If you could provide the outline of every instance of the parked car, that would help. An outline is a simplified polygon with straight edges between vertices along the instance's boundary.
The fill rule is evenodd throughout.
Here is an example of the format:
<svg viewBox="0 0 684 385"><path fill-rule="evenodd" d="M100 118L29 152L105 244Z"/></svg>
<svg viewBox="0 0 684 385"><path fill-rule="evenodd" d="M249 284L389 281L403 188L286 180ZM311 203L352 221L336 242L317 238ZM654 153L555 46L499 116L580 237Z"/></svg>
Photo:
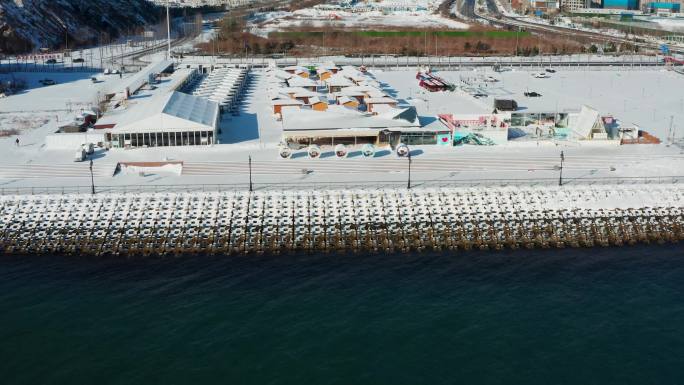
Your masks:
<svg viewBox="0 0 684 385"><path fill-rule="evenodd" d="M45 86L55 85L56 83L57 82L51 79L46 79L48 78L41 80L38 82Z"/></svg>
<svg viewBox="0 0 684 385"><path fill-rule="evenodd" d="M86 61L82 58L75 58L71 61L74 63L83 63Z"/></svg>
<svg viewBox="0 0 684 385"><path fill-rule="evenodd" d="M532 75L536 78L549 78L550 76L545 72L539 72L541 73L536 73Z"/></svg>
<svg viewBox="0 0 684 385"><path fill-rule="evenodd" d="M551 68L546 68L545 71L549 73L556 73L556 70Z"/></svg>
<svg viewBox="0 0 684 385"><path fill-rule="evenodd" d="M518 107L518 105L516 101L511 99L495 99L494 102L494 108L499 111L516 111Z"/></svg>
<svg viewBox="0 0 684 385"><path fill-rule="evenodd" d="M49 59L44 62L47 64L56 64L57 62L57 60L55 59Z"/></svg>
<svg viewBox="0 0 684 385"><path fill-rule="evenodd" d="M539 97L543 96L541 94L534 91L527 91L523 93L527 97Z"/></svg>

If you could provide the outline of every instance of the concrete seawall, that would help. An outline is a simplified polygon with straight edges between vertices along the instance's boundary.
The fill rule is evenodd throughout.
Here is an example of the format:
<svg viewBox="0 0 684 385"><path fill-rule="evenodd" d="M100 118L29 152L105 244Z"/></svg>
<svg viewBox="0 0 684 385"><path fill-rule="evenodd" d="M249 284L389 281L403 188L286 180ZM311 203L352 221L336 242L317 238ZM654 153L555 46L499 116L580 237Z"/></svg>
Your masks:
<svg viewBox="0 0 684 385"><path fill-rule="evenodd" d="M128 194L7 196L0 197L0 252L30 254L115 255L241 254L303 252L404 252L408 251L607 246L653 242L677 242L684 239L684 188L678 184L662 185L467 188L298 191Z"/></svg>

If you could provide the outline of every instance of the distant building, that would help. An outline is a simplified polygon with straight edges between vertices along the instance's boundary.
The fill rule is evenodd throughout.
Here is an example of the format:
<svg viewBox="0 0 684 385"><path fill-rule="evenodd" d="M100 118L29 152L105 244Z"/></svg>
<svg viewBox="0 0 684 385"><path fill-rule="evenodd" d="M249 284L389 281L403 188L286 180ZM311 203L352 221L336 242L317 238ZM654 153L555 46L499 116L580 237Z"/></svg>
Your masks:
<svg viewBox="0 0 684 385"><path fill-rule="evenodd" d="M208 6L215 7L224 7L225 9L229 9L239 7L256 6L260 3L264 3L266 0L168 0L169 5L174 8L195 8ZM149 0L158 5L163 6L167 5L167 0Z"/></svg>
<svg viewBox="0 0 684 385"><path fill-rule="evenodd" d="M571 12L584 8L590 8L590 1L586 0L561 0L561 10L565 12Z"/></svg>
<svg viewBox="0 0 684 385"><path fill-rule="evenodd" d="M535 10L537 15L554 11L557 11L559 8L559 1L543 0L541 1L535 1L531 4Z"/></svg>
<svg viewBox="0 0 684 385"><path fill-rule="evenodd" d="M616 9L635 10L639 10L639 0L603 0L603 8L608 9Z"/></svg>
<svg viewBox="0 0 684 385"><path fill-rule="evenodd" d="M661 12L666 12L677 13L681 12L682 5L681 1L677 0L673 1L669 1L665 0L666 1L653 2L647 3L646 8L647 11L656 13Z"/></svg>
<svg viewBox="0 0 684 385"><path fill-rule="evenodd" d="M391 143L398 144L400 140L400 136L406 132L419 132L422 136L423 130L414 107L390 108L378 115L367 114L337 105L331 105L325 113L306 109L289 109L283 110L283 141L292 144L305 145L334 146L338 144L359 145L364 144L383 145Z"/></svg>

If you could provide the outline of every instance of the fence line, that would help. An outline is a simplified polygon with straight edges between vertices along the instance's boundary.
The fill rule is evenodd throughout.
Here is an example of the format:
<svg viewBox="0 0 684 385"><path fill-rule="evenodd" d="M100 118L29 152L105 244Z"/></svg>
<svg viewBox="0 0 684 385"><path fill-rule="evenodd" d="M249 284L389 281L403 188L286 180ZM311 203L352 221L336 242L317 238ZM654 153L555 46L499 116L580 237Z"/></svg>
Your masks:
<svg viewBox="0 0 684 385"><path fill-rule="evenodd" d="M591 68L614 67L626 68L661 67L666 66L664 62L655 57L629 57L601 58L549 56L544 58L510 56L498 57L392 57L382 56L360 57L336 57L332 58L318 57L296 57L275 59L254 57L233 57L189 56L178 64L186 63L224 65L248 65L256 67L266 67L271 63L282 66L334 60L337 65L363 65L375 68L391 69L396 68L407 68L425 65L439 69L456 69L499 65L503 67L545 67L552 66L566 68ZM99 72L104 69L97 65L79 65L49 64L33 62L6 62L0 64L0 73L19 72ZM160 47L156 47L124 54L123 58L154 51ZM126 63L127 67L141 66L132 63Z"/></svg>
<svg viewBox="0 0 684 385"><path fill-rule="evenodd" d="M471 67L500 65L517 67L521 66L534 67L554 66L569 67L575 66L584 67L598 66L642 67L665 66L664 62L657 57L643 56L624 56L608 57L588 56L580 57L564 56L526 57L518 56L484 57L440 56L422 57L374 56L364 57L288 57L284 58L248 57L235 57L189 56L185 59L191 63L199 63L219 65L225 64L244 65L250 65L256 67L267 67L271 62L279 66L284 66L329 61L333 61L338 65L362 65L379 68L400 67L413 67L421 65L444 68L449 67Z"/></svg>
<svg viewBox="0 0 684 385"><path fill-rule="evenodd" d="M95 186L96 193L126 194L175 192L175 193L244 191L249 189L249 183L236 183L232 184L188 184L166 185L115 185ZM253 191L324 190L347 190L351 189L378 190L386 188L406 188L408 180L392 180L392 181L346 182L301 182L297 184L291 183L253 183ZM415 188L486 187L525 186L558 186L559 178L515 179L480 179L460 180L412 179L410 184ZM676 184L684 182L684 176L664 176L660 177L620 177L598 178L563 178L563 186L584 185L658 184ZM6 187L0 188L0 195L52 195L75 194L92 194L92 185L82 186L26 187Z"/></svg>
<svg viewBox="0 0 684 385"><path fill-rule="evenodd" d="M57 73L71 73L75 72L80 73L82 72L87 73L94 73L101 72L102 68L91 66L83 66L77 65L73 66L55 65L36 63L5 63L0 65L0 73L21 72L34 72Z"/></svg>

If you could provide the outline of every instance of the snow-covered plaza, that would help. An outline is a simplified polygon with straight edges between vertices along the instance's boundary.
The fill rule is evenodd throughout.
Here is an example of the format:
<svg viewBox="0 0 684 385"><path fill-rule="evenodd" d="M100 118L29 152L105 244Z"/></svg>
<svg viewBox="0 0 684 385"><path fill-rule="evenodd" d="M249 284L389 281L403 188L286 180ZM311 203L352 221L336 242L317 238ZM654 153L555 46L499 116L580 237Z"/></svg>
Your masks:
<svg viewBox="0 0 684 385"><path fill-rule="evenodd" d="M553 180L559 176L560 152L564 153L563 175L567 180L582 183L582 179L679 177L684 169L684 156L677 144L684 132L684 76L665 70L596 67L591 69L559 68L547 78L534 78L540 68L517 68L501 72L482 67L474 71L434 71L440 77L457 85L468 84L454 92L428 92L419 86L413 70L382 70L369 68L368 72L384 92L402 105L415 107L422 128L440 127L439 114L486 114L492 112L494 99L515 99L523 112L575 111L584 105L638 127L661 139L661 144L618 145L614 142L540 140L514 141L497 146L411 146L411 177L416 181L444 183L479 180ZM291 159L279 159L278 146L283 137L283 122L274 117L271 102L272 91L267 71L253 68L237 111L222 114L216 143L209 146L188 146L124 149L97 149L92 157L95 184L101 186L203 184L246 184L249 179L248 157L252 159L251 173L254 183L263 185L344 183L366 185L404 182L408 176L408 160L398 157L391 148L379 148L372 158L363 157L359 148L351 148L347 158L338 160L332 148L323 148L319 159L309 159L305 150L294 152ZM21 93L0 100L0 121L5 129L18 129L19 135L0 138L0 187L7 189L26 187L90 185L91 177L88 162L74 162L73 148L62 148L47 140L63 124L129 79L125 76L82 73L66 74L36 73L14 73L27 79L30 87ZM171 170L130 168L137 171L115 173L118 164L128 162L175 162L183 165ZM173 75L151 89L143 89L126 103L142 102L178 81ZM57 80L56 86L40 87L38 81L47 77ZM534 91L542 97L525 97L524 92ZM92 130L85 135L95 135Z"/></svg>

